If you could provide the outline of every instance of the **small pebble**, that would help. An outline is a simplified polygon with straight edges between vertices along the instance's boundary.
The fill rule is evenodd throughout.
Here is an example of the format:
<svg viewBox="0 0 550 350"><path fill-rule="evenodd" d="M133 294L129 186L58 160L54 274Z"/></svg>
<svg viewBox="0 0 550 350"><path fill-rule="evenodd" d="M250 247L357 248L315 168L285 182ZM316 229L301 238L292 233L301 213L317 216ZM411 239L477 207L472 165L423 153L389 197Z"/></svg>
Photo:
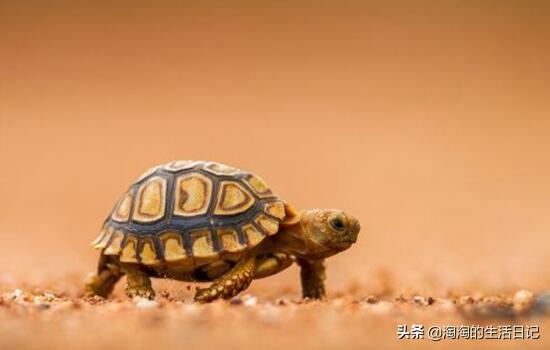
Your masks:
<svg viewBox="0 0 550 350"><path fill-rule="evenodd" d="M527 290L521 290L517 292L516 292L513 297L513 307L516 312L520 312L520 313L528 311L530 309L534 302L534 294L531 292Z"/></svg>
<svg viewBox="0 0 550 350"><path fill-rule="evenodd" d="M440 312L444 313L445 314L450 314L455 312L456 310L456 304L449 300L444 300L442 301L438 301L438 303L436 306Z"/></svg>
<svg viewBox="0 0 550 350"><path fill-rule="evenodd" d="M376 304L368 304L364 306L367 307L374 313L380 315L387 315L391 313L394 309L394 307L393 303L386 301L382 301Z"/></svg>
<svg viewBox="0 0 550 350"><path fill-rule="evenodd" d="M134 304L135 303L137 308L144 309L150 309L158 307L159 303L155 300L151 300L146 298L139 297L135 297L133 300Z"/></svg>
<svg viewBox="0 0 550 350"><path fill-rule="evenodd" d="M472 304L476 301L475 300L473 297L469 296L462 296L457 300L457 304L461 305Z"/></svg>
<svg viewBox="0 0 550 350"><path fill-rule="evenodd" d="M369 295L366 299L366 303L370 304L374 304L379 302L379 298L373 295Z"/></svg>
<svg viewBox="0 0 550 350"><path fill-rule="evenodd" d="M281 310L270 303L266 303L263 307L259 309L259 313L261 316L263 321L265 322L272 323L278 321L280 318Z"/></svg>
<svg viewBox="0 0 550 350"><path fill-rule="evenodd" d="M405 303L409 302L409 298L406 296L404 295L400 295L396 297L395 296L394 301L397 302L401 303Z"/></svg>
<svg viewBox="0 0 550 350"><path fill-rule="evenodd" d="M199 306L196 304L187 304L183 305L183 313L184 313L188 315L194 315L198 313L199 311Z"/></svg>
<svg viewBox="0 0 550 350"><path fill-rule="evenodd" d="M257 298L253 296L249 295L245 295L244 297L243 295L243 304L246 306L255 306L257 303Z"/></svg>
<svg viewBox="0 0 550 350"><path fill-rule="evenodd" d="M57 299L59 299L56 295L50 292L44 292L43 296L49 301L53 301Z"/></svg>
<svg viewBox="0 0 550 350"><path fill-rule="evenodd" d="M428 304L425 298L421 296L414 296L413 299L414 302L419 305L424 305L422 306L428 305Z"/></svg>

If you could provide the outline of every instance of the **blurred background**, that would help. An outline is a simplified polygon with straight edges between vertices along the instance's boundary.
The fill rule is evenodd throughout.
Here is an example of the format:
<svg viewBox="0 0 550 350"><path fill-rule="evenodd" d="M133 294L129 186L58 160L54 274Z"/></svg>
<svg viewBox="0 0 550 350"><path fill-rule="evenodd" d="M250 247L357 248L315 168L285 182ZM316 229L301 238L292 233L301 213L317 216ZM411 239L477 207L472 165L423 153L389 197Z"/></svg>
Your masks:
<svg viewBox="0 0 550 350"><path fill-rule="evenodd" d="M179 1L132 2L122 1L0 1L0 15L0 277L33 282L61 279L69 273L81 277L96 268L97 254L89 245L120 194L148 167L176 159L210 159L259 173L281 197L300 208L339 207L359 217L364 227L357 245L329 261L329 290L333 294L352 286L362 286L367 294L378 288L380 281L390 279L397 293L402 290L430 291L528 288L538 291L550 283L550 3L543 1L263 1L259 2ZM255 282L252 290L288 287L298 292L298 271L294 267L276 277Z"/></svg>

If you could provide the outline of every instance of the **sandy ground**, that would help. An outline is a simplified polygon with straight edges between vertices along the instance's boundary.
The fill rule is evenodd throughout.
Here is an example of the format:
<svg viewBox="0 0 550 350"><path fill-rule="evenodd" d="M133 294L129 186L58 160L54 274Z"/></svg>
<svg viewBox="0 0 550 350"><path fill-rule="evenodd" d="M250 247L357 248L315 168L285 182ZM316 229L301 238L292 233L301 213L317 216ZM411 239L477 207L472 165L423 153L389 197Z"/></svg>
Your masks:
<svg viewBox="0 0 550 350"><path fill-rule="evenodd" d="M433 297L425 295L372 295L360 298L361 288L357 286L330 295L327 301L302 301L290 287L277 290L260 290L255 294L245 293L234 299L201 306L192 302L192 291L175 287L169 283L155 283L160 293L155 302L143 299L128 300L118 289L110 300L82 295L80 282L77 276L68 276L65 280L46 286L36 286L20 284L18 289L11 283L0 284L0 348L4 350L19 349L151 349L205 349L365 349L406 348L517 349L547 349L550 344L548 337L550 322L550 294L537 294L524 290L505 295L454 295L450 293L445 297ZM532 327L532 337L541 339L463 339L429 340L428 329L433 326L442 327L449 326L480 326L484 328L494 326L523 326L522 337L527 337L527 327ZM398 339L397 327L405 323L409 332L413 324L424 325L424 339Z"/></svg>

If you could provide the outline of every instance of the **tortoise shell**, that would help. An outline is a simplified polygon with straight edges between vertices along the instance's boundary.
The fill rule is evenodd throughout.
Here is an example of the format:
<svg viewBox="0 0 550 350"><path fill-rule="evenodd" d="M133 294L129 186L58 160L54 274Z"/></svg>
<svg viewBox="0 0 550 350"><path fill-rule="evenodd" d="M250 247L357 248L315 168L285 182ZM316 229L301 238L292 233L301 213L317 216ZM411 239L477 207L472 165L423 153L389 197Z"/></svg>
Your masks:
<svg viewBox="0 0 550 350"><path fill-rule="evenodd" d="M119 256L121 262L154 265L164 261L173 262L191 258L214 258L225 253L238 253L256 246L266 237L277 233L281 222L286 216L284 201L275 196L262 179L254 174L215 162L195 161L182 160L156 166L148 170L122 195L104 224L100 234L92 244L96 249L102 249L103 254Z"/></svg>

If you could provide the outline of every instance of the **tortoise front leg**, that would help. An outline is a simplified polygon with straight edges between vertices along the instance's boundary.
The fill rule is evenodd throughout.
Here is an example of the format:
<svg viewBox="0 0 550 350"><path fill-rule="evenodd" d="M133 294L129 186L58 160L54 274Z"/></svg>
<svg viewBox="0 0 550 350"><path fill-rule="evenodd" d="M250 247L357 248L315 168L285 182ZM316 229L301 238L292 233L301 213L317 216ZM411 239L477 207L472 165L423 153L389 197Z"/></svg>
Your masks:
<svg viewBox="0 0 550 350"><path fill-rule="evenodd" d="M326 271L324 263L324 259L312 260L298 259L298 263L301 268L301 274L302 294L303 298L316 299L324 299L326 295L325 285L324 281L326 280Z"/></svg>
<svg viewBox="0 0 550 350"><path fill-rule="evenodd" d="M155 292L152 287L151 280L149 276L139 265L127 264L128 265L123 265L123 269L127 276L127 282L126 286L125 291L128 297L132 298L136 297L140 297L149 299L153 300L155 297Z"/></svg>
<svg viewBox="0 0 550 350"><path fill-rule="evenodd" d="M282 271L290 266L295 260L289 255L285 253L274 253L269 255L259 262L257 264L256 270L254 276L255 280L256 279L267 277Z"/></svg>
<svg viewBox="0 0 550 350"><path fill-rule="evenodd" d="M204 303L213 301L220 298L229 299L248 288L253 279L256 266L256 255L250 255L239 261L233 268L223 275L213 281L213 283L207 288L198 289L193 300Z"/></svg>

